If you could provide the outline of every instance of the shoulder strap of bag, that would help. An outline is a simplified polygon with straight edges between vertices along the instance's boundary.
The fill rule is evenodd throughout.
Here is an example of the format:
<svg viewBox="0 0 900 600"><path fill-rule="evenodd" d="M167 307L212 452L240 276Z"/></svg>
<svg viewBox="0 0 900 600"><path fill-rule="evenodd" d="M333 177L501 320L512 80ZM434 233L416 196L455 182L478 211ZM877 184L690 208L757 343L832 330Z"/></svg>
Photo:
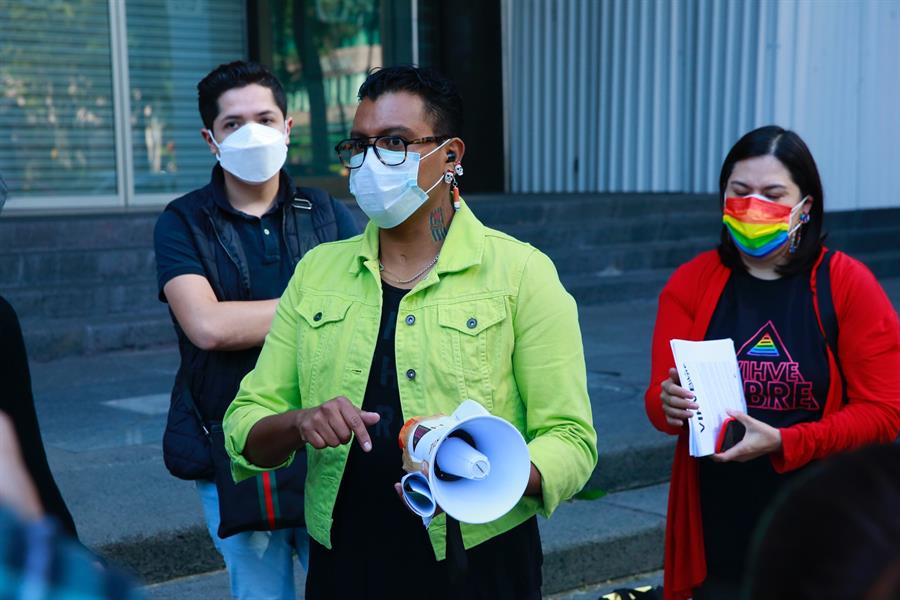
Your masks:
<svg viewBox="0 0 900 600"><path fill-rule="evenodd" d="M186 377L183 377L181 383L182 399L192 411L195 415L205 435L208 437L210 436L210 431L203 417L195 403Z"/></svg>
<svg viewBox="0 0 900 600"><path fill-rule="evenodd" d="M830 264L834 254L834 250L827 250L816 271L816 295L820 319L824 332L825 340L832 353L842 381L843 392L842 396L845 402L847 395L846 391L847 385L838 352L838 321L833 301L830 277Z"/></svg>
<svg viewBox="0 0 900 600"><path fill-rule="evenodd" d="M298 258L301 258L318 243L313 223L313 203L308 199L298 195L291 200L291 207L296 230L299 247L299 254Z"/></svg>

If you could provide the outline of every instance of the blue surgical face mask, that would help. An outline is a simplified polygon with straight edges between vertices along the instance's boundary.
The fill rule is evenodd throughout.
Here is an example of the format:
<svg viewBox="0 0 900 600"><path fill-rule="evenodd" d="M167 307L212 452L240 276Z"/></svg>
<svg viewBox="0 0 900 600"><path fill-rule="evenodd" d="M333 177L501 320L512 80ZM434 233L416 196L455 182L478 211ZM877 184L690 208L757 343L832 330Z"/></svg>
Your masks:
<svg viewBox="0 0 900 600"><path fill-rule="evenodd" d="M361 209L379 228L388 229L398 226L406 220L427 201L428 195L443 179L443 174L426 190L422 190L417 184L419 163L451 141L447 140L423 156L416 152L407 152L405 161L395 166L388 166L381 162L373 149L356 155L351 158L350 190ZM403 152L379 149L380 155L389 162L398 162L403 159Z"/></svg>

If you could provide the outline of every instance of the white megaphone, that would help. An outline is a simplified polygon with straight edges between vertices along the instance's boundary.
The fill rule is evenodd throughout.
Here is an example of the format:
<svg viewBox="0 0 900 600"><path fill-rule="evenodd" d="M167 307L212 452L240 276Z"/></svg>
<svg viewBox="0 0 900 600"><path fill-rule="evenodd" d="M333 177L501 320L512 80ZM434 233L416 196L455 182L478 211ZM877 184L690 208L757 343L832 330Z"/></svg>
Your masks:
<svg viewBox="0 0 900 600"><path fill-rule="evenodd" d="M510 511L523 496L530 474L530 459L526 443L520 432L508 422L490 414L477 402L467 399L449 416L415 417L406 422L400 432L400 444L403 449L404 469L409 472L401 481L403 497L408 506L428 524L438 506L460 522L477 524L493 521Z"/></svg>

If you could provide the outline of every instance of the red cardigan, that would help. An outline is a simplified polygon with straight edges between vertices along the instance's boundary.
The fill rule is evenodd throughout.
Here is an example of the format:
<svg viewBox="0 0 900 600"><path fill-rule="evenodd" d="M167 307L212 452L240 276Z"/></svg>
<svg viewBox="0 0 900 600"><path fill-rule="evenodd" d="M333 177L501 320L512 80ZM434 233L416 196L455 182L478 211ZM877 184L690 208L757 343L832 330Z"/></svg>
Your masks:
<svg viewBox="0 0 900 600"><path fill-rule="evenodd" d="M816 459L873 442L887 443L895 439L900 429L900 322L890 301L872 274L861 262L835 251L830 264L832 298L838 322L838 352L847 382L848 403L842 402L842 386L837 366L829 348L830 386L822 417L819 421L804 423L781 429L783 449L771 457L774 468L781 473L799 468ZM669 343L670 339L702 340L731 271L721 263L717 251L703 253L677 269L661 292L652 344L650 385L645 395L645 407L652 424L662 432L678 435L669 494L665 547L664 600L686 600L707 576L701 519L697 460L689 456L687 428L672 427L666 422L660 398L660 386L674 363ZM820 322L814 267L810 281L817 318Z"/></svg>

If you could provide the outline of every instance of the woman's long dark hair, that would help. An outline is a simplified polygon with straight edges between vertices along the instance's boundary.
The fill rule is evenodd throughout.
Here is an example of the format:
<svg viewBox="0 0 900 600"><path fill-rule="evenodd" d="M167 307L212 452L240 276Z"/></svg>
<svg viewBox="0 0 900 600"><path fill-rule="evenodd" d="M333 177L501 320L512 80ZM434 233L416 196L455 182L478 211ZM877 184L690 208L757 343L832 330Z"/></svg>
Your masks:
<svg viewBox="0 0 900 600"><path fill-rule="evenodd" d="M775 125L769 125L753 130L746 134L731 148L722 165L719 182L719 205L721 210L728 181L737 162L756 157L771 155L780 161L789 172L794 183L799 187L801 198L808 196L812 198L809 222L798 231L802 236L798 247L787 263L776 268L779 274L785 276L802 272L811 268L819 256L823 240L824 194L820 177L816 164L805 142L794 132ZM720 258L725 265L734 270L746 270L740 254L725 226L722 225L718 250Z"/></svg>

